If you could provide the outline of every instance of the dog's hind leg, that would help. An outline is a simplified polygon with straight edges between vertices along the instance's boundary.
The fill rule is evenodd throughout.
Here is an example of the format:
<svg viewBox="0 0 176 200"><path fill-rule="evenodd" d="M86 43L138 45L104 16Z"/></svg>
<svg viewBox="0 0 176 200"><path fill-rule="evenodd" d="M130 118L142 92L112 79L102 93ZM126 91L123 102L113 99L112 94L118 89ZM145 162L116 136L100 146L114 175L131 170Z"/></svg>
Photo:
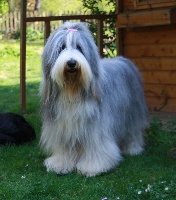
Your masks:
<svg viewBox="0 0 176 200"><path fill-rule="evenodd" d="M120 147L121 145L121 150L123 154L137 155L142 153L143 151L144 143L143 138L143 134L139 133L141 134L138 134L132 137L128 138L128 140L122 141Z"/></svg>

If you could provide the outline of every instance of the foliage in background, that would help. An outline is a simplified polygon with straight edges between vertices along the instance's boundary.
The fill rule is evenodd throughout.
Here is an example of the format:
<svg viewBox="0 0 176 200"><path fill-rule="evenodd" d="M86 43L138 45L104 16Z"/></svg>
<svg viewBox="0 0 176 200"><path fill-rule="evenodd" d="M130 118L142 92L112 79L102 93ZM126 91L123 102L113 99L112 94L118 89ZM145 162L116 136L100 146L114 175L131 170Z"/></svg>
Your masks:
<svg viewBox="0 0 176 200"><path fill-rule="evenodd" d="M104 55L107 57L112 57L116 55L117 54L116 49L116 23L114 19L106 19L104 23L104 28L103 32L104 32L103 36L104 44ZM116 12L116 0L95 0L97 1L91 0L80 0L82 1L85 12L88 12L92 14L115 14ZM96 39L97 25L98 24L92 23L90 27L92 32L94 33L95 39Z"/></svg>
<svg viewBox="0 0 176 200"><path fill-rule="evenodd" d="M55 1L47 0L42 0L41 5L40 11L42 12L44 11L49 12L47 11L54 13L61 13L61 11L73 11L73 12L82 10L83 9L82 4L80 0L53 0Z"/></svg>
<svg viewBox="0 0 176 200"><path fill-rule="evenodd" d="M21 5L21 0L2 0L4 1L8 4L8 8L9 12L18 11L20 11ZM25 0L27 5L27 10L34 10L36 2L36 0Z"/></svg>
<svg viewBox="0 0 176 200"><path fill-rule="evenodd" d="M26 31L26 40L29 41L35 41L39 40L44 39L44 33L39 31L40 30L36 30L32 28L27 28ZM11 37L10 35L11 39L19 40L20 38L20 30L17 31L12 34L11 33Z"/></svg>
<svg viewBox="0 0 176 200"><path fill-rule="evenodd" d="M6 13L8 10L8 4L6 0L0 0L0 16L1 18L2 14Z"/></svg>
<svg viewBox="0 0 176 200"><path fill-rule="evenodd" d="M87 12L91 12L93 14L115 14L116 2L116 0L95 0L97 1L93 0L81 0L83 4L84 10Z"/></svg>
<svg viewBox="0 0 176 200"><path fill-rule="evenodd" d="M80 0L82 1L76 0L64 0L66 1L60 0L51 1L49 0L42 0L39 15L44 11L49 12L51 12L52 15L56 15L61 14L61 11L72 11L74 14L76 10L77 11L81 10L81 14L86 13L91 14L115 14L116 2L115 0L100 0L102 1L95 0L97 1L89 0ZM104 56L108 57L112 57L116 55L117 54L116 49L116 26L115 19L108 19L104 21L103 39L104 43ZM39 32L38 30L34 30L28 29L27 32L27 39L31 41L33 41L39 39L43 37L43 33ZM96 42L97 40L97 21L93 20L88 20L90 27L95 39ZM19 31L15 31L11 36L10 32L9 34L3 33L0 37L5 38L9 38L18 39L20 36ZM19 9L20 1L20 0L14 1L16 0L12 0L9 3L10 10ZM0 0L1 1L8 1L6 0Z"/></svg>
<svg viewBox="0 0 176 200"><path fill-rule="evenodd" d="M41 3L41 7L40 11L43 12L43 11L48 12L48 11L56 13L58 13L61 11L67 10L72 11L82 10L82 5L81 1L77 0L56 0L52 1L48 0L42 0ZM21 0L0 0L0 14L7 10L12 11L19 11L21 6ZM36 5L34 0L28 0L27 3L27 8L29 7L31 10L30 5L32 4ZM33 8L35 7L34 5Z"/></svg>
<svg viewBox="0 0 176 200"><path fill-rule="evenodd" d="M44 33L42 33L38 30L35 30L31 28L27 28L26 33L26 37L27 41L34 41L42 39L44 39Z"/></svg>

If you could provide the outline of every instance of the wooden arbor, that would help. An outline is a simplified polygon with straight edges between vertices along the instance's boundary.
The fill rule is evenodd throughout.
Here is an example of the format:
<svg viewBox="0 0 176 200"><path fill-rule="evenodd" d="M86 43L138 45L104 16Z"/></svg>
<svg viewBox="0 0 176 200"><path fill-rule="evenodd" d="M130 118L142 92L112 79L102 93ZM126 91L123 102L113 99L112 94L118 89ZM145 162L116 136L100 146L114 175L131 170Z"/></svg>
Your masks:
<svg viewBox="0 0 176 200"><path fill-rule="evenodd" d="M36 21L45 23L45 40L47 39L50 34L50 23L51 21L55 21L62 20L60 21L73 20L85 21L88 19L96 19L98 23L98 30L97 34L98 44L99 51L101 56L103 56L103 21L106 19L111 18L115 19L118 17L115 15L80 15L64 16L60 16L40 17L26 17L26 0L21 0L21 29L20 34L21 32L20 45L20 99L21 111L23 114L26 113L26 26L27 22L36 22Z"/></svg>

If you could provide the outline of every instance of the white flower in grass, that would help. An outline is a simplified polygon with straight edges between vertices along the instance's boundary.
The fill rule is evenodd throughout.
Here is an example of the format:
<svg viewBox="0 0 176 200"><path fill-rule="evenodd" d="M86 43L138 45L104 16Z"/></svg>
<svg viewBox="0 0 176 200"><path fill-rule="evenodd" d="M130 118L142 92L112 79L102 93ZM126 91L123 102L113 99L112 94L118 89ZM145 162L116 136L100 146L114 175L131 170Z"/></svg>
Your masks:
<svg viewBox="0 0 176 200"><path fill-rule="evenodd" d="M107 199L109 198L105 197L101 200L109 200Z"/></svg>
<svg viewBox="0 0 176 200"><path fill-rule="evenodd" d="M119 198L118 196L116 200L120 200L120 196Z"/></svg>
<svg viewBox="0 0 176 200"><path fill-rule="evenodd" d="M21 176L21 179L25 179L26 178L25 174L24 176Z"/></svg>
<svg viewBox="0 0 176 200"><path fill-rule="evenodd" d="M148 184L146 190L145 188L145 192L150 192L150 191L152 187L150 184Z"/></svg>
<svg viewBox="0 0 176 200"><path fill-rule="evenodd" d="M168 191L170 189L167 187L165 187L165 191Z"/></svg>
<svg viewBox="0 0 176 200"><path fill-rule="evenodd" d="M138 191L139 196L142 192L143 191Z"/></svg>
<svg viewBox="0 0 176 200"><path fill-rule="evenodd" d="M166 182L166 181L162 181L161 184L167 183Z"/></svg>
<svg viewBox="0 0 176 200"><path fill-rule="evenodd" d="M138 182L142 182L142 180L141 180Z"/></svg>

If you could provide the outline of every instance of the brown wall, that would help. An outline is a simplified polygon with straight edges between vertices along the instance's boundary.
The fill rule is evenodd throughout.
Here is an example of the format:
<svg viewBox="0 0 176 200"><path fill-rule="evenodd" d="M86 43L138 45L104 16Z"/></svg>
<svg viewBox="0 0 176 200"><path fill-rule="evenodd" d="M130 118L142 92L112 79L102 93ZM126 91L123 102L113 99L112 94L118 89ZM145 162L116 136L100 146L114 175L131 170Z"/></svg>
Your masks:
<svg viewBox="0 0 176 200"><path fill-rule="evenodd" d="M159 110L172 112L176 112L176 25L167 24L167 25L152 26L152 21L150 25L142 25L139 27L130 27L130 26L119 29L120 34L121 46L120 52L125 56L133 60L138 66L143 75L144 83L145 93L149 109L152 110ZM141 9L145 12L149 8L145 8L144 1L140 4L136 5L137 1L129 0L123 0L123 9L120 13L132 12L135 10L135 13L138 12L139 6L144 6L139 8L141 13ZM173 3L176 5L176 1L168 1L160 0L161 3L159 5L159 0L149 1L150 2L154 2L156 8L152 9L154 10L163 8L167 7L166 1L170 7L172 5L168 3ZM117 24L118 27L118 21Z"/></svg>

